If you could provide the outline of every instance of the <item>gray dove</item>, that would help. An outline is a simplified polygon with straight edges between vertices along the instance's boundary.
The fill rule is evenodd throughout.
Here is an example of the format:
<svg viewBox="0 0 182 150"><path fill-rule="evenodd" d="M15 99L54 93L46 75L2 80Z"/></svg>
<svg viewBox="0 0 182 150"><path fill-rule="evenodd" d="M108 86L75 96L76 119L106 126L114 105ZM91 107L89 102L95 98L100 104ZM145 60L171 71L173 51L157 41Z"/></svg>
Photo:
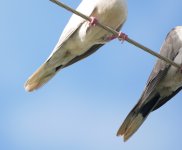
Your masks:
<svg viewBox="0 0 182 150"><path fill-rule="evenodd" d="M76 10L90 17L91 21L87 21L80 17L74 14L71 17L68 23L64 29L62 33L58 42L53 50L53 51L46 61L37 69L33 75L29 77L25 84L25 89L28 91L32 91L39 88L51 79L57 72L66 67L90 55L96 51L110 40L108 39L113 39L112 34L101 28L96 25L97 21L114 29L119 31L126 20L127 16L127 5L125 0L82 0L82 1Z"/></svg>
<svg viewBox="0 0 182 150"><path fill-rule="evenodd" d="M154 111L163 105L167 102L179 92L182 88L182 68L180 69L170 65L167 63L161 60L157 60L157 62L153 69L153 70L150 75L148 81L144 90L138 102L128 115L126 118L118 131L117 135L120 136L118 135L124 136L124 141L128 140L138 129L142 124L151 112ZM162 55L172 60L176 63L180 65L182 65L182 26L177 26L177 27L171 30L168 34L161 48L160 53Z"/></svg>

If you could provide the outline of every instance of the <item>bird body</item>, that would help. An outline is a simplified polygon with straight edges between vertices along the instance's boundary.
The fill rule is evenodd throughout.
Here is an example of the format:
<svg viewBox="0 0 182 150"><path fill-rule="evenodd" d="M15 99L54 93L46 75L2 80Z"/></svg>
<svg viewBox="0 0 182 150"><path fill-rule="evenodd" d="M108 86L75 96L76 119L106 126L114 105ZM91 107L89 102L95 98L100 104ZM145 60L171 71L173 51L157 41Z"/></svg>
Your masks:
<svg viewBox="0 0 182 150"><path fill-rule="evenodd" d="M97 50L107 42L108 42L107 37L111 35L111 33L109 33L103 29L97 26L90 26L90 22L85 20L77 15L73 14L67 24L61 35L59 40L50 56L48 58L38 70L31 76L29 78L25 84L25 89L28 91L32 91L39 88L53 77L59 70L72 64L88 56ZM82 1L76 10L90 17L94 17L98 19L100 23L108 26L116 30L120 30L125 21L127 17L127 6L125 0L82 0Z"/></svg>
<svg viewBox="0 0 182 150"><path fill-rule="evenodd" d="M179 92L182 88L182 68L180 69L177 68L159 59L154 67L152 72L149 77L148 81L144 90L141 97L138 102L128 115L118 131L117 135L123 135L125 141L129 139L138 129L142 124L150 113L151 112L157 109L163 105ZM172 30L171 31L167 36L161 48L160 53L162 55L172 60L176 63L180 65L182 65L182 26L178 26Z"/></svg>

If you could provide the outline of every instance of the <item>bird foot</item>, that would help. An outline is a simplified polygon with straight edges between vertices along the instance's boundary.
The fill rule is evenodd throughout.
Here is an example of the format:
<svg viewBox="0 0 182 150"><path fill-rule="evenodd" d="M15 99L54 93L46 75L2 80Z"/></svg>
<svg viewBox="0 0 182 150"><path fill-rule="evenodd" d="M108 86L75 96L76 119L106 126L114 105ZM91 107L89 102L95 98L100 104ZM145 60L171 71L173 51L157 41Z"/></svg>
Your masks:
<svg viewBox="0 0 182 150"><path fill-rule="evenodd" d="M89 26L94 26L95 27L98 22L97 18L92 16L91 15L90 20Z"/></svg>
<svg viewBox="0 0 182 150"><path fill-rule="evenodd" d="M117 35L112 35L107 37L106 40L109 41L110 41L117 38L121 41L124 42L128 37L125 33L119 32L119 34Z"/></svg>
<svg viewBox="0 0 182 150"><path fill-rule="evenodd" d="M108 36L106 37L106 41L110 41L117 38L117 36L115 35L110 35L112 36Z"/></svg>
<svg viewBox="0 0 182 150"><path fill-rule="evenodd" d="M128 35L124 34L126 33L120 32L119 33L117 38L121 41L124 42L126 39L127 41Z"/></svg>

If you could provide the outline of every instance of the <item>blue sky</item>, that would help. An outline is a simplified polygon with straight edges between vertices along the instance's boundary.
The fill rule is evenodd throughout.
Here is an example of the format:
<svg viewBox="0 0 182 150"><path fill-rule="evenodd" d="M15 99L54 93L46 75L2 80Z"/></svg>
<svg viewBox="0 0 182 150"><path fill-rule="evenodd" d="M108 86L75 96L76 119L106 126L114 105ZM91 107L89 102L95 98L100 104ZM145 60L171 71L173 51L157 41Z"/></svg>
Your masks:
<svg viewBox="0 0 182 150"><path fill-rule="evenodd" d="M17 1L2 1L0 7L0 43L1 57L0 92L0 149L5 150L56 150L60 149L71 150L98 150L102 149L107 150L133 150L131 149L149 150L158 149L163 150L180 149L181 145L182 123L180 116L182 112L181 108L182 104L181 99L182 93L180 93L168 103L156 112L151 114L135 135L125 144L120 137L116 137L116 133L122 122L126 116L138 100L154 64L156 59L152 56L125 42L122 44L116 40L109 43L103 47L97 52L88 58L61 71L54 79L41 89L32 93L28 93L23 89L23 85L29 75L31 75L48 56L52 50L58 39L71 14L47 0L34 0L28 1L21 0ZM158 52L163 41L167 33L174 27L182 24L181 13L182 0L174 0L136 1L128 0L128 8L129 10L128 19L122 30L135 40ZM80 1L76 0L61 0L72 7L76 8Z"/></svg>

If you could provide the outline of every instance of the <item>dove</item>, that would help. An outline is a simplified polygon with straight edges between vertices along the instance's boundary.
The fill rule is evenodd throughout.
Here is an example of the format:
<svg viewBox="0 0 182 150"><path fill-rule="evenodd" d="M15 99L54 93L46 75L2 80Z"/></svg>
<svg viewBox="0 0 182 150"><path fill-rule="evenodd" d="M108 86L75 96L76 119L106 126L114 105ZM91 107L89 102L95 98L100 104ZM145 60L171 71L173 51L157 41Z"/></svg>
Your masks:
<svg viewBox="0 0 182 150"><path fill-rule="evenodd" d="M138 129L142 124L151 112L155 111L167 102L178 93L181 91L182 87L182 66L181 69L175 67L159 59L158 59L150 75L145 88L138 102L128 115L119 129L117 133L118 136L122 136L124 137L124 141L128 140ZM177 26L169 32L160 50L160 54L172 60L176 63L180 65L182 65L182 26Z"/></svg>
<svg viewBox="0 0 182 150"><path fill-rule="evenodd" d="M76 62L85 58L95 52L105 44L113 39L113 35L107 31L97 26L97 21L118 31L119 31L125 22L127 18L127 4L125 0L82 0L82 1L76 10L90 17L91 21L88 21L74 14L71 17L63 31L57 43L52 52L46 61L29 77L24 86L26 90L30 92L39 88L49 81L54 75L62 69L71 65Z"/></svg>

